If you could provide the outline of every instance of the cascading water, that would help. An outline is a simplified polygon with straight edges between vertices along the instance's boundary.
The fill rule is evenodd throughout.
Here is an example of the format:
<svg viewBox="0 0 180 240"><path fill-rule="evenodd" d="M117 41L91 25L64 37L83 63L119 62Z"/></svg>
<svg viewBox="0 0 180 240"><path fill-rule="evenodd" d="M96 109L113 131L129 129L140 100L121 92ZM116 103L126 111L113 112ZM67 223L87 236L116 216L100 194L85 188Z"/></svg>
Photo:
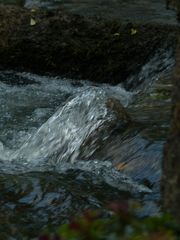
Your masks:
<svg viewBox="0 0 180 240"><path fill-rule="evenodd" d="M120 103L114 98L110 98L110 92L114 92L113 88L106 86L104 91L101 87L90 86L88 82L84 83L79 86L68 80L53 79L45 81L45 78L39 78L39 81L33 83L33 76L30 76L33 84L22 86L12 86L2 83L1 88L7 87L6 91L2 91L2 97L7 100L13 92L13 98L17 96L16 102L12 99L3 104L2 111L6 113L2 121L2 138L6 138L5 144L8 145L15 142L11 138L18 136L18 141L13 148L17 148L21 144L23 145L14 152L10 151L6 153L6 160L15 160L20 161L24 164L28 162L32 165L37 165L41 162L52 162L56 165L60 162L67 162L76 160L80 152L84 152L82 148L89 141L86 156L91 156L96 149L98 140L103 142L112 131L119 126L122 126L128 122L128 117ZM129 93L121 88L117 88L118 96L123 104L127 105L130 99L133 94ZM36 127L51 114L52 108L56 109L57 102L61 102L61 106L36 132L35 127ZM25 118L24 124L21 124L21 111L23 111ZM13 123L8 123L6 114L11 119ZM12 131L3 128L8 124ZM54 93L51 94L51 87L54 86ZM20 73L11 73L19 76ZM2 143L1 152L4 150ZM6 72L5 76L11 74ZM31 132L35 132L30 137ZM13 124L16 123L16 129ZM25 73L24 76L29 77ZM57 83L60 86L57 88ZM18 119L12 119L14 117ZM25 143L22 143L27 139ZM3 160L2 154L1 159Z"/></svg>
<svg viewBox="0 0 180 240"><path fill-rule="evenodd" d="M129 121L126 118L125 112L122 120L120 114L124 113L119 113L112 103L112 108L108 107L108 99L104 90L92 87L79 93L65 104L64 106L57 110L55 114L45 123L37 131L22 147L11 156L11 158L29 162L31 166L33 164L38 165L38 163L46 161L56 165L62 162L69 162L74 163L80 156L80 152L85 152L86 156L90 157L94 151L98 148L97 143L99 141L104 141L113 129L119 125L123 125ZM113 99L110 100L113 104Z"/></svg>
<svg viewBox="0 0 180 240"><path fill-rule="evenodd" d="M0 130L0 183L1 187L0 206L0 213L6 213L8 223L22 229L14 235L24 237L28 230L26 222L32 222L32 230L28 234L35 236L40 229L49 225L56 225L65 221L69 215L76 214L86 209L100 207L109 200L136 197L143 193L143 200L149 203L155 203L159 196L158 185L160 174L160 167L163 147L169 122L171 82L168 77L174 65L172 51L161 51L144 66L139 74L135 76L133 82L140 83L139 87L132 85L132 77L126 83L133 88L133 91L126 91L121 85L113 86L106 84L99 85L86 81L76 81L58 78L39 76L27 73L19 73L11 71L0 72L0 95L1 107ZM158 209L152 207L147 214L151 214ZM3 230L7 234L14 236L9 230ZM162 108L162 116L158 115Z"/></svg>

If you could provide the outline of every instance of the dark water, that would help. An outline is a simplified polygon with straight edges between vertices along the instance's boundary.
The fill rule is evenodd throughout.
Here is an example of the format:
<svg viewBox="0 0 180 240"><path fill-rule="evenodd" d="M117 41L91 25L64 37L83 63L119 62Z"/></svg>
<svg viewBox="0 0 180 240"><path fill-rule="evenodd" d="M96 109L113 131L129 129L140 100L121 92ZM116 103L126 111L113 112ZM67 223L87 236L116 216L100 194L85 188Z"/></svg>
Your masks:
<svg viewBox="0 0 180 240"><path fill-rule="evenodd" d="M95 15L99 17L106 18L113 18L125 21L149 22L153 22L167 24L176 24L176 19L175 12L171 10L166 10L166 0L125 0L127 1L121 0L28 0L24 1L25 8L26 7L30 8L36 6L44 8L55 8L60 7L69 11L87 16L93 16ZM23 0L0 0L0 3L11 4L22 4Z"/></svg>

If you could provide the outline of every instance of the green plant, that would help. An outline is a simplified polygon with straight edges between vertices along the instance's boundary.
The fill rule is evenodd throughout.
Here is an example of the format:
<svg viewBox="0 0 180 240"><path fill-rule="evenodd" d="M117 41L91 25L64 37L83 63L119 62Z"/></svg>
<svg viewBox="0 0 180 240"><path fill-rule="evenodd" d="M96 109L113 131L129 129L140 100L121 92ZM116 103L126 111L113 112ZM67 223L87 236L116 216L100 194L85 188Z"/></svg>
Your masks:
<svg viewBox="0 0 180 240"><path fill-rule="evenodd" d="M179 228L174 221L170 216L165 214L160 216L143 218L139 218L137 217L133 208L128 206L126 203L112 203L110 206L109 217L103 217L101 211L92 211L84 213L84 215L78 218L73 219L69 224L64 224L58 228L55 234L48 233L43 235L38 239L42 240L121 240L174 240L178 239L179 232Z"/></svg>

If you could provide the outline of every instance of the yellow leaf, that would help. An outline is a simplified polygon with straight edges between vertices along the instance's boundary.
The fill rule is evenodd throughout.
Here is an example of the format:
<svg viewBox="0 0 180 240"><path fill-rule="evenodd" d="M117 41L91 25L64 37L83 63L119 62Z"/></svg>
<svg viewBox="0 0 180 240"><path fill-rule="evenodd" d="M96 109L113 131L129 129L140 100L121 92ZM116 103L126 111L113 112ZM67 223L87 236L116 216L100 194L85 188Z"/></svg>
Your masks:
<svg viewBox="0 0 180 240"><path fill-rule="evenodd" d="M31 13L35 13L36 11L35 7L34 9L33 7L31 10Z"/></svg>
<svg viewBox="0 0 180 240"><path fill-rule="evenodd" d="M30 26L32 26L36 25L36 21L32 18L30 20Z"/></svg>
<svg viewBox="0 0 180 240"><path fill-rule="evenodd" d="M120 33L116 32L118 33L114 33L113 36L120 36Z"/></svg>
<svg viewBox="0 0 180 240"><path fill-rule="evenodd" d="M133 35L137 34L137 30L133 28L131 28L131 35Z"/></svg>

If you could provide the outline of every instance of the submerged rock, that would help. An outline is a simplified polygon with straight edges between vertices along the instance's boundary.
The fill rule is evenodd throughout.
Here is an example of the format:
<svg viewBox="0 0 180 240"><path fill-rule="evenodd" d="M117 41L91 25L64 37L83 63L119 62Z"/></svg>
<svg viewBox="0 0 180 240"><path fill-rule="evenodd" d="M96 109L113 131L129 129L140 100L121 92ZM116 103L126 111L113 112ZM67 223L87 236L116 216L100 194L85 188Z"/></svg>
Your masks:
<svg viewBox="0 0 180 240"><path fill-rule="evenodd" d="M112 132L118 129L125 130L127 125L131 121L121 104L117 101L113 99L108 99L106 92L97 88L82 91L76 96L69 100L64 106L59 108L55 114L37 130L35 134L31 136L24 145L12 155L11 159L16 159L16 162L20 162L23 164L29 164L30 168L34 165L38 166L43 164L53 166L61 165L62 162L69 162L73 163L81 159L89 159L98 148L108 139Z"/></svg>

